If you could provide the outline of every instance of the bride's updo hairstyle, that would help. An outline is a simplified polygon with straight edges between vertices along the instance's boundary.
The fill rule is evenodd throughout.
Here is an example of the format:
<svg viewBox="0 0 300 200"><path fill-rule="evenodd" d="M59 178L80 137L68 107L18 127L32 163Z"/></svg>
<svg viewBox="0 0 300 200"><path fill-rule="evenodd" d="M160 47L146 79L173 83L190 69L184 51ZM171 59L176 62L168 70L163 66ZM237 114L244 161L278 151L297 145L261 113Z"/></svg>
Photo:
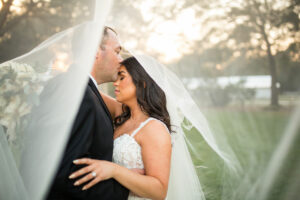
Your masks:
<svg viewBox="0 0 300 200"><path fill-rule="evenodd" d="M164 123L171 133L170 117L166 105L166 97L164 92L154 81L147 73L137 60L133 57L129 57L122 62L121 63L126 69L132 78L132 80L136 88L137 101L142 111L149 116L158 119ZM129 119L131 115L129 107L124 104L122 106L123 113L115 118L114 122L115 128L121 125Z"/></svg>

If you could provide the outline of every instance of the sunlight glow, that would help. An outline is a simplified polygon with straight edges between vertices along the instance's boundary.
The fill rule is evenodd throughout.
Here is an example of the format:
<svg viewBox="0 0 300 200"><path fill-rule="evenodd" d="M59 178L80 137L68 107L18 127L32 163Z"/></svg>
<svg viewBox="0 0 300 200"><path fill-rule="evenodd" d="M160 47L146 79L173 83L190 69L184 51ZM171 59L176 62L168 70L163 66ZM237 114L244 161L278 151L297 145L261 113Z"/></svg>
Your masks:
<svg viewBox="0 0 300 200"><path fill-rule="evenodd" d="M16 12L14 13L21 14L24 10L24 8L22 8L22 1L20 0L14 0L12 5L10 9L12 10L10 11Z"/></svg>
<svg viewBox="0 0 300 200"><path fill-rule="evenodd" d="M151 32L147 40L146 47L147 51L159 55L161 61L168 63L173 62L181 58L184 54L193 52L195 50L193 45L195 41L200 41L207 33L211 26L220 26L220 24L211 24L203 26L204 19L210 16L221 16L225 14L225 9L220 9L210 10L209 12L205 12L203 17L196 16L196 10L194 6L181 9L185 2L184 0L168 0L164 1L156 0L146 0L134 5L140 10L144 20L149 22L149 27L151 27ZM155 9L158 4L160 8L165 8L165 15L170 18L166 20L156 13ZM172 16L169 10L171 5L181 11L172 18ZM129 47L135 47L134 43L130 41L123 44ZM227 0L223 0L221 4L231 4L231 1ZM214 43L218 42L221 38L210 38Z"/></svg>
<svg viewBox="0 0 300 200"><path fill-rule="evenodd" d="M55 70L63 72L66 72L68 69L71 63L70 64L70 59L68 54L63 52L57 52L56 58L53 64L52 69Z"/></svg>
<svg viewBox="0 0 300 200"><path fill-rule="evenodd" d="M147 43L147 51L155 52L161 55L160 59L165 62L170 62L177 59L181 57L183 53L187 53L191 51L189 43L190 43L194 40L200 39L200 32L201 28L199 19L196 18L196 14L194 8L189 8L185 9L176 16L176 18L172 19L166 21L162 19L160 19L153 13L152 8L156 2L154 1L145 1L141 6L144 20L151 21L152 19L151 25L153 28L153 33L149 37ZM164 6L167 6L175 2L170 0L163 2ZM128 42L130 43L125 43L132 47L134 43Z"/></svg>

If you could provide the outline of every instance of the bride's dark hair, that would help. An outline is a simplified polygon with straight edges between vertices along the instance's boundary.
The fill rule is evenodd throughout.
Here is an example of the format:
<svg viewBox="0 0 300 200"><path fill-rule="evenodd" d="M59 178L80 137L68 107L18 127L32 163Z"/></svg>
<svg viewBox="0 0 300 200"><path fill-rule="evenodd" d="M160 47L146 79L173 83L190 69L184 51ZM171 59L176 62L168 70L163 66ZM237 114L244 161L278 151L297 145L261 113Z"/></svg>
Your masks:
<svg viewBox="0 0 300 200"><path fill-rule="evenodd" d="M137 101L142 111L149 116L158 119L164 123L167 127L170 133L171 132L170 117L166 105L166 97L164 92L147 73L138 61L133 57L129 57L122 62L121 65L125 66L128 72L131 76L133 82L136 87L136 91ZM122 107L123 113L114 119L114 124L116 128L121 125L129 119L131 115L129 107L124 104L123 103Z"/></svg>

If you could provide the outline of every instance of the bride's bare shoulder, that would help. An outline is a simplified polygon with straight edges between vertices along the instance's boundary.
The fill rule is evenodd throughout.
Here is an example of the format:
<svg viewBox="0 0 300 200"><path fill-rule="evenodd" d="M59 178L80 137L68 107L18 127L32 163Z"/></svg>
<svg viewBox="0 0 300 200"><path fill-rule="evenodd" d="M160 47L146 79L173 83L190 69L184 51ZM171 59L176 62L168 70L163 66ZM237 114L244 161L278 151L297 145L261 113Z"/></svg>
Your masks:
<svg viewBox="0 0 300 200"><path fill-rule="evenodd" d="M171 137L169 132L167 128L164 123L158 120L151 120L151 121L147 123L143 129L141 134L139 135L143 137L142 138L144 142L149 142L149 141L153 142L166 143L170 143L171 141Z"/></svg>

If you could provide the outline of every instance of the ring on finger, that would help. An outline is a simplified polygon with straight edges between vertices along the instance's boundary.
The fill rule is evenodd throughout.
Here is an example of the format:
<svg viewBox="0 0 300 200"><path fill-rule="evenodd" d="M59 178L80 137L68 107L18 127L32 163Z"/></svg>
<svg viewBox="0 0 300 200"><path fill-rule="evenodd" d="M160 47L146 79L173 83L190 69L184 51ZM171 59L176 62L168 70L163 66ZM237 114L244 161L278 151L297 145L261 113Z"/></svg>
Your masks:
<svg viewBox="0 0 300 200"><path fill-rule="evenodd" d="M93 171L91 174L93 177L96 177L97 173L96 175L96 172Z"/></svg>

